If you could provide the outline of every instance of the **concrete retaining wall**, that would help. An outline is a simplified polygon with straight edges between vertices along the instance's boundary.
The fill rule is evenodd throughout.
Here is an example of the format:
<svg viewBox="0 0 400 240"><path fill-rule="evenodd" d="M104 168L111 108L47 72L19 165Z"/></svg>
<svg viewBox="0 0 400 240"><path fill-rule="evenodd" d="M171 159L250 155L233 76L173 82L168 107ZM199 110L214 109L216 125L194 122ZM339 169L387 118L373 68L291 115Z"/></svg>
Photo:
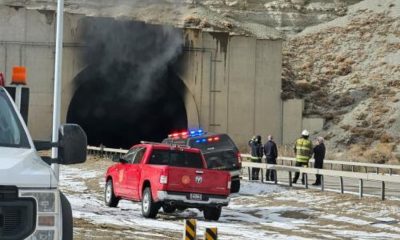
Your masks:
<svg viewBox="0 0 400 240"><path fill-rule="evenodd" d="M280 98L281 86L281 50L282 42L278 40L260 40L252 37L240 36L230 36L226 33L212 32L202 32L198 30L187 29L185 33L186 44L184 55L181 60L182 68L179 74L192 93L199 110L200 126L211 132L227 132L241 146L245 146L249 138L255 134L259 134L265 137L269 134L273 134L277 142L282 142L282 102Z"/></svg>
<svg viewBox="0 0 400 240"><path fill-rule="evenodd" d="M54 61L55 15L53 11L47 11L27 10L23 8L16 8L0 6L0 71L5 73L7 85L11 82L11 71L13 66L22 65L27 67L28 84L30 88L30 104L28 126L34 139L50 139L51 133L52 116ZM82 64L77 57L79 55L80 49L77 39L77 28L79 16L75 15L65 14L64 25L64 35L63 72L62 121L64 122L71 97L74 90L71 83L76 74L83 68Z"/></svg>

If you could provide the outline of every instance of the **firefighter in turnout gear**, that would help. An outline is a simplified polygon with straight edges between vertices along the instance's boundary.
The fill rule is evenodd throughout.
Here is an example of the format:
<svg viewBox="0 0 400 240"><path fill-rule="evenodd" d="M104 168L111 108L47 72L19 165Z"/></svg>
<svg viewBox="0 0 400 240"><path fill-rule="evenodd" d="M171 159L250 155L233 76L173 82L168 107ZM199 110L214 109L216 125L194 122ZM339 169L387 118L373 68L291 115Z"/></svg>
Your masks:
<svg viewBox="0 0 400 240"><path fill-rule="evenodd" d="M261 163L261 161L263 154L263 146L261 140L261 136L259 135L257 135L250 140L248 144L251 148L251 162L254 162ZM259 175L260 169L258 168L252 168L251 180L259 180Z"/></svg>
<svg viewBox="0 0 400 240"><path fill-rule="evenodd" d="M296 165L294 166L301 167L308 167L308 165L309 161L312 156L312 151L313 147L312 146L312 142L308 139L309 137L309 133L307 130L303 130L301 136L302 134L301 138L297 139L295 143L294 150L296 157ZM297 183L300 173L296 171L293 181L293 183ZM304 184L304 174L302 174L302 184Z"/></svg>

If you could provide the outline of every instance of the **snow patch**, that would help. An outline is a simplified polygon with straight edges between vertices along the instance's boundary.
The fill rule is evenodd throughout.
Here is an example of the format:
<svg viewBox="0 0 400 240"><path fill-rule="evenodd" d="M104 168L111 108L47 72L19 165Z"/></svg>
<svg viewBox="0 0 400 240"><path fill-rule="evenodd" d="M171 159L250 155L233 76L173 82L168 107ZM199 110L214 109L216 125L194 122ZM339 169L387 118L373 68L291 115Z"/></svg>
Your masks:
<svg viewBox="0 0 400 240"><path fill-rule="evenodd" d="M259 183L255 182L241 181L241 185L240 192L241 195L264 195L273 193L277 193L285 191L287 191L287 189L281 186L268 184Z"/></svg>

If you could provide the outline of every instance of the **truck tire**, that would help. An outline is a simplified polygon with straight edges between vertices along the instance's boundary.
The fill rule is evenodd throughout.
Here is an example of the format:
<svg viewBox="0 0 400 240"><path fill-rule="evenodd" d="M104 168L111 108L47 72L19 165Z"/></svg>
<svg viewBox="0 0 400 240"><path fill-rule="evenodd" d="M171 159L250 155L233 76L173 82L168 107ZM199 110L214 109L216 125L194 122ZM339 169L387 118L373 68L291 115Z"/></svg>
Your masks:
<svg viewBox="0 0 400 240"><path fill-rule="evenodd" d="M232 181L231 189L231 193L235 193L239 192L240 188L240 180L234 180L236 181Z"/></svg>
<svg viewBox="0 0 400 240"><path fill-rule="evenodd" d="M204 218L207 220L212 220L216 221L220 218L222 209L221 207L206 207L203 212Z"/></svg>
<svg viewBox="0 0 400 240"><path fill-rule="evenodd" d="M62 192L60 192L61 207L62 215L62 240L72 240L73 238L73 222L72 209L70 204L68 200Z"/></svg>
<svg viewBox="0 0 400 240"><path fill-rule="evenodd" d="M158 204L153 201L150 187L146 187L143 192L142 197L143 195L142 202L142 215L146 218L155 218L158 212L159 208Z"/></svg>
<svg viewBox="0 0 400 240"><path fill-rule="evenodd" d="M105 189L105 204L110 207L117 207L118 204L120 199L115 196L114 192L113 183L111 179L109 179L106 184Z"/></svg>
<svg viewBox="0 0 400 240"><path fill-rule="evenodd" d="M167 205L163 205L163 211L166 213L171 213L175 212L176 208L175 206Z"/></svg>

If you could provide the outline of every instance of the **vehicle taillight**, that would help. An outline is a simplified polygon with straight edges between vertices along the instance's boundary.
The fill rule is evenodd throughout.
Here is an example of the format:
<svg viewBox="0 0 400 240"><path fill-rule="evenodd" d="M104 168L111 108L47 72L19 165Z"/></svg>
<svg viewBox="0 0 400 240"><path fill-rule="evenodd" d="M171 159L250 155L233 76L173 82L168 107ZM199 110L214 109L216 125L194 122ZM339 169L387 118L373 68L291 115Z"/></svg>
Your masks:
<svg viewBox="0 0 400 240"><path fill-rule="evenodd" d="M3 87L5 86L5 81L4 76L2 72L0 72L0 86L4 86Z"/></svg>
<svg viewBox="0 0 400 240"><path fill-rule="evenodd" d="M160 184L167 184L168 182L168 176L164 175L161 175L160 178Z"/></svg>
<svg viewBox="0 0 400 240"><path fill-rule="evenodd" d="M237 154L238 164L240 168L242 164L242 162L241 154L239 151Z"/></svg>
<svg viewBox="0 0 400 240"><path fill-rule="evenodd" d="M231 189L231 181L230 179L227 183L227 189Z"/></svg>

